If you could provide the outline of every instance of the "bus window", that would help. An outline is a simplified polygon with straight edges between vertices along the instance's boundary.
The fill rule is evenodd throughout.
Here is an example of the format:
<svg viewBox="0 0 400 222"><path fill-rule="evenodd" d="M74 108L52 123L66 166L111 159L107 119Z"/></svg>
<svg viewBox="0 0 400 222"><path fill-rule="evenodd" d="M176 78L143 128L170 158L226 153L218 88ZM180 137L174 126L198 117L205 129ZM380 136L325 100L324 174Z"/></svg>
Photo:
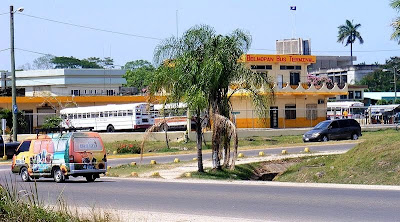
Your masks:
<svg viewBox="0 0 400 222"><path fill-rule="evenodd" d="M78 115L77 113L77 118L80 119L82 118L82 114L80 112Z"/></svg>
<svg viewBox="0 0 400 222"><path fill-rule="evenodd" d="M104 117L108 117L109 115L108 111L105 111L104 113Z"/></svg>
<svg viewBox="0 0 400 222"><path fill-rule="evenodd" d="M73 117L73 115L72 114L68 114L68 119L72 119Z"/></svg>
<svg viewBox="0 0 400 222"><path fill-rule="evenodd" d="M133 110L128 110L127 113L128 116L132 116L133 114Z"/></svg>
<svg viewBox="0 0 400 222"><path fill-rule="evenodd" d="M87 117L87 113L83 113L82 116L82 118L86 118Z"/></svg>
<svg viewBox="0 0 400 222"><path fill-rule="evenodd" d="M62 114L61 117L61 119L66 119L66 114Z"/></svg>
<svg viewBox="0 0 400 222"><path fill-rule="evenodd" d="M118 116L123 116L124 111L120 110L122 111L118 111Z"/></svg>
<svg viewBox="0 0 400 222"><path fill-rule="evenodd" d="M125 109L123 112L122 110L123 116L127 116L127 111Z"/></svg>
<svg viewBox="0 0 400 222"><path fill-rule="evenodd" d="M102 112L100 112L100 117L104 117L104 113Z"/></svg>
<svg viewBox="0 0 400 222"><path fill-rule="evenodd" d="M113 115L116 116L118 116L118 111L113 111Z"/></svg>
<svg viewBox="0 0 400 222"><path fill-rule="evenodd" d="M73 114L73 119L77 119L77 114Z"/></svg>

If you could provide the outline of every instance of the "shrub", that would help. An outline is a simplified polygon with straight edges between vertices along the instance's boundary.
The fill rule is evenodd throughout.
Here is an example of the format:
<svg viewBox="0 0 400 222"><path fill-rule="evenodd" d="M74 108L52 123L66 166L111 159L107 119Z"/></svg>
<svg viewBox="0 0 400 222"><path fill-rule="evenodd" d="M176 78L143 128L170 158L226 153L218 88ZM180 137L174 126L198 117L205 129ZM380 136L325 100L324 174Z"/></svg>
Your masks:
<svg viewBox="0 0 400 222"><path fill-rule="evenodd" d="M139 145L138 144L134 144L130 143L131 144L124 143L120 143L119 145L118 143L117 152L120 153L127 153L140 154L140 152L141 150Z"/></svg>

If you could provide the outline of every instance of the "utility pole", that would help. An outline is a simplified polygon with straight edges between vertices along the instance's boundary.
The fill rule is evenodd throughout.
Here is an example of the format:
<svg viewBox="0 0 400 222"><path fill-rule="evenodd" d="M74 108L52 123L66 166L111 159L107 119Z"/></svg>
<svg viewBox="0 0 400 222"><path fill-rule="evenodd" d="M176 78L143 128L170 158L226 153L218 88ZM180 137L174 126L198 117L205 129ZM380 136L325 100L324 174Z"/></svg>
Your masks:
<svg viewBox="0 0 400 222"><path fill-rule="evenodd" d="M396 84L397 86L396 79L396 67L393 67L394 73L394 86L395 96L393 104L395 104L397 99L397 91Z"/></svg>
<svg viewBox="0 0 400 222"><path fill-rule="evenodd" d="M10 6L10 42L11 60L11 64L12 84L12 110L13 130L13 141L17 141L17 126L18 128L17 121L17 116L18 110L16 100L16 85L15 68L15 64L14 43L14 11L13 6Z"/></svg>

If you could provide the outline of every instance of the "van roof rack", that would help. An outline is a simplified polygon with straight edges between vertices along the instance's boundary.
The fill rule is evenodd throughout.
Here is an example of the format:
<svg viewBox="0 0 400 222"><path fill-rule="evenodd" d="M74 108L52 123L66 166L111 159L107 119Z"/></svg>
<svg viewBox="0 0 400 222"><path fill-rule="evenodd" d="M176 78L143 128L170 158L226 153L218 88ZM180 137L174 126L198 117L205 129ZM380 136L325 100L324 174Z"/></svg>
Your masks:
<svg viewBox="0 0 400 222"><path fill-rule="evenodd" d="M35 130L37 135L41 133L43 134L52 133L60 133L62 134L64 132L73 132L82 131L86 130L91 131L95 128L93 127L71 127L67 128L63 127L54 127L52 128L39 128Z"/></svg>

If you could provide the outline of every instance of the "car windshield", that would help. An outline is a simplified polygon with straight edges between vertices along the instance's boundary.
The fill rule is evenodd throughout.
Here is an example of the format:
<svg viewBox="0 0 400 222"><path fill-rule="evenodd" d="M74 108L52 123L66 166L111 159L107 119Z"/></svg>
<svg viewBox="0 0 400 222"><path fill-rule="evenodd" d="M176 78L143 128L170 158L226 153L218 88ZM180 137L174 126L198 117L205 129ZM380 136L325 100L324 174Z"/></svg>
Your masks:
<svg viewBox="0 0 400 222"><path fill-rule="evenodd" d="M330 121L325 121L321 122L314 127L314 129L324 129L328 127L330 123Z"/></svg>

